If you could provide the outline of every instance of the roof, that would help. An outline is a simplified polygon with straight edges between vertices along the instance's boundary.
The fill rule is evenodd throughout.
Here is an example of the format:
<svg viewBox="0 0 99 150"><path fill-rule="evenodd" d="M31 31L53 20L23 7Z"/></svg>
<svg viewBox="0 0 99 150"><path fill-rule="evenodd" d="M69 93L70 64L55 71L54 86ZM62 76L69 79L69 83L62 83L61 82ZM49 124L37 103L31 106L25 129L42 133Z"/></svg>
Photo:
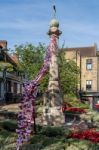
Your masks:
<svg viewBox="0 0 99 150"><path fill-rule="evenodd" d="M13 61L17 64L18 64L18 59L16 55L17 54L14 54L10 56Z"/></svg>
<svg viewBox="0 0 99 150"><path fill-rule="evenodd" d="M10 54L5 51L2 50L2 54L3 52L5 56L6 55L8 60L13 64L16 65L18 64L18 59L15 57L16 55L15 56Z"/></svg>
<svg viewBox="0 0 99 150"><path fill-rule="evenodd" d="M81 57L82 56L91 57L95 57L96 56L96 52L97 52L96 46L92 46L88 47L83 47L69 48L64 48L64 50L69 51L76 51L80 52Z"/></svg>
<svg viewBox="0 0 99 150"><path fill-rule="evenodd" d="M5 40L0 40L0 48L5 49L7 49L7 41Z"/></svg>

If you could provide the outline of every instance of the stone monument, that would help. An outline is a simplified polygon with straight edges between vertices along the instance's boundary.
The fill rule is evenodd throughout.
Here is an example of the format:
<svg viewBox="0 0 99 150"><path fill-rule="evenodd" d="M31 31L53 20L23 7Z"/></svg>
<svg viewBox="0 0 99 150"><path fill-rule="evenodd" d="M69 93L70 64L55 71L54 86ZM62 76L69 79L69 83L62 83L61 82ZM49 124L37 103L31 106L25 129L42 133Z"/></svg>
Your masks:
<svg viewBox="0 0 99 150"><path fill-rule="evenodd" d="M48 36L49 35L51 39L53 35L56 41L56 45L55 46L52 50L51 55L51 59L49 69L49 80L48 89L46 93L45 92L44 101L43 118L43 124L46 125L52 125L59 126L63 124L64 122L64 118L61 108L63 102L62 97L61 90L60 92L59 80L58 63L58 47L57 45L59 37L60 36L62 32L59 29L59 22L54 18L53 18L50 23L50 27L48 32Z"/></svg>

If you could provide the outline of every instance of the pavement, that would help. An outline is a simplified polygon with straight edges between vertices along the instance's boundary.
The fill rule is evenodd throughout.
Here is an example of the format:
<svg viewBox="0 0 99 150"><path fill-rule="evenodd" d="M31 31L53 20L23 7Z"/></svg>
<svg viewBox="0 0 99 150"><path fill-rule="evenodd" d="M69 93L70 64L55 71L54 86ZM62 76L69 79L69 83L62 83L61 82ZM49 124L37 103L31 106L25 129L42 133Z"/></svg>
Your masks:
<svg viewBox="0 0 99 150"><path fill-rule="evenodd" d="M20 110L18 106L19 106L19 102L18 104L12 104L0 106L0 112L3 111L11 112L15 112L16 113L20 111L18 110Z"/></svg>

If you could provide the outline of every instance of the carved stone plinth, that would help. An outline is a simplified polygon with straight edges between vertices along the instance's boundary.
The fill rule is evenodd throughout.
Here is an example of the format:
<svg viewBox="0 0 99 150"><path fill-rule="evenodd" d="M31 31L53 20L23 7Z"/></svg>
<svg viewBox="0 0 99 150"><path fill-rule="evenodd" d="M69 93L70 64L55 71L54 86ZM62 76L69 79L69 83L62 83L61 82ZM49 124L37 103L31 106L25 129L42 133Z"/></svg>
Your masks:
<svg viewBox="0 0 99 150"><path fill-rule="evenodd" d="M61 110L61 109L60 105L59 107L48 107L50 108L44 107L43 112L43 125L59 126L63 125L64 123L64 118L63 114Z"/></svg>

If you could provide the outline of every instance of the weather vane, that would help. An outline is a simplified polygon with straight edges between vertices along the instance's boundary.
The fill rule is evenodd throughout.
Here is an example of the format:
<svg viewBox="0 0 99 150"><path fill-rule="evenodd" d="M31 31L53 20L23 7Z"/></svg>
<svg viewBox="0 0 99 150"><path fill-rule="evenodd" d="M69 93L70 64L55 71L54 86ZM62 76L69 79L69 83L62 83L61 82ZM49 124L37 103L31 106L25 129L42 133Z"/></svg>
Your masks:
<svg viewBox="0 0 99 150"><path fill-rule="evenodd" d="M53 5L53 17L56 18L56 7L57 6Z"/></svg>

